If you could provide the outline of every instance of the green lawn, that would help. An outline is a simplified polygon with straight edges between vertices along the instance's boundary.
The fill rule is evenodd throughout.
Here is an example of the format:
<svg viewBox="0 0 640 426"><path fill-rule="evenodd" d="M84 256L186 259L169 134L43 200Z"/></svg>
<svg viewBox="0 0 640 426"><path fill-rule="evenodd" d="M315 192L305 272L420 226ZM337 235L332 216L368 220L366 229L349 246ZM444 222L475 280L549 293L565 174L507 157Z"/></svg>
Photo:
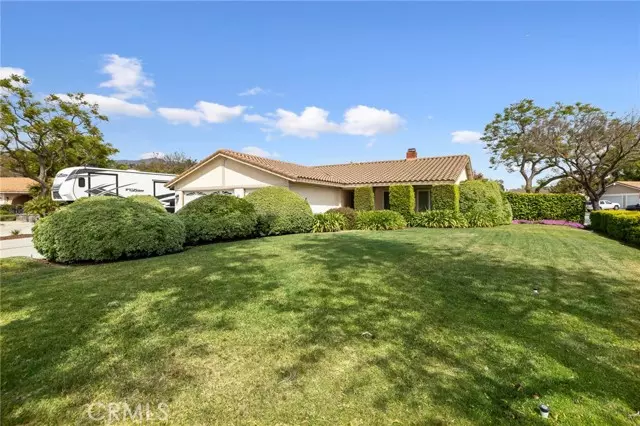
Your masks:
<svg viewBox="0 0 640 426"><path fill-rule="evenodd" d="M89 403L167 404L170 424L456 424L543 424L535 408L542 402L551 406L551 419L544 424L636 424L629 415L640 409L640 251L589 232L559 227L519 225L489 229L411 229L401 231L295 235L203 246L170 256L91 266L61 267L23 260L2 261L1 336L2 424L92 424L86 412Z"/></svg>

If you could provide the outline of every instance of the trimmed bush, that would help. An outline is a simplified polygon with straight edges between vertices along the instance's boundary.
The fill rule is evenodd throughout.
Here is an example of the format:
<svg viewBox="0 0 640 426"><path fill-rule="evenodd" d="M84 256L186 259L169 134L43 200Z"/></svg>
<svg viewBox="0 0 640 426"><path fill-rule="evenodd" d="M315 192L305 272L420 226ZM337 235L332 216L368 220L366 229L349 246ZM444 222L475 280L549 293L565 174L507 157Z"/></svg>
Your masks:
<svg viewBox="0 0 640 426"><path fill-rule="evenodd" d="M460 212L464 214L471 227L488 227L501 225L511 223L512 215L507 201L503 198L500 186L495 182L491 181L471 180L460 183Z"/></svg>
<svg viewBox="0 0 640 426"><path fill-rule="evenodd" d="M356 187L354 190L354 206L355 210L360 211L370 211L374 210L375 206L373 187L367 186L365 187Z"/></svg>
<svg viewBox="0 0 640 426"><path fill-rule="evenodd" d="M347 207L340 207L338 208L333 208L326 211L325 213L337 213L343 215L345 219L345 225L344 230L350 230L355 229L356 219L357 213L354 209Z"/></svg>
<svg viewBox="0 0 640 426"><path fill-rule="evenodd" d="M3 214L1 215L0 216L0 221L15 221L16 219L16 215L14 214Z"/></svg>
<svg viewBox="0 0 640 426"><path fill-rule="evenodd" d="M186 230L186 244L193 244L247 238L255 234L257 223L257 214L253 205L249 201L230 195L210 194L198 198L188 203L176 214L184 223Z"/></svg>
<svg viewBox="0 0 640 426"><path fill-rule="evenodd" d="M126 198L108 197L92 197L91 202L74 203L55 212L37 222L33 230L33 242L36 249L48 260L65 263L88 261L103 261L152 256L181 251L185 240L185 229L181 220L176 216L163 212L143 203L132 201Z"/></svg>
<svg viewBox="0 0 640 426"><path fill-rule="evenodd" d="M366 211L358 212L356 219L356 228L360 230L392 230L406 228L407 223L403 216L397 212L389 210L379 210L375 211Z"/></svg>
<svg viewBox="0 0 640 426"><path fill-rule="evenodd" d="M636 211L608 211L599 210L591 212L590 216L591 220L591 228L596 231L604 233L613 238L622 241L638 245L640 246L640 212Z"/></svg>
<svg viewBox="0 0 640 426"><path fill-rule="evenodd" d="M321 213L314 215L314 222L312 231L315 233L332 232L336 232L345 229L346 225L346 221L345 216L339 213Z"/></svg>
<svg viewBox="0 0 640 426"><path fill-rule="evenodd" d="M0 207L0 215L2 215L13 214L12 207L12 205L8 204L1 204Z"/></svg>
<svg viewBox="0 0 640 426"><path fill-rule="evenodd" d="M38 215L41 217L43 217L57 210L61 205L47 196L39 196L27 201L24 205L24 213Z"/></svg>
<svg viewBox="0 0 640 426"><path fill-rule="evenodd" d="M407 220L409 220L411 216L415 211L415 192L412 185L391 185L389 188L389 200L390 210L398 212Z"/></svg>
<svg viewBox="0 0 640 426"><path fill-rule="evenodd" d="M245 199L254 205L258 218L257 230L260 235L275 235L311 232L313 225L313 214L309 205L306 200L294 192L284 187L271 186L259 189L247 195Z"/></svg>
<svg viewBox="0 0 640 426"><path fill-rule="evenodd" d="M153 207L162 212L166 212L164 205L157 199L153 196L149 195L135 195L128 197L131 201L137 202L144 203Z"/></svg>
<svg viewBox="0 0 640 426"><path fill-rule="evenodd" d="M413 227L436 228L464 228L468 227L468 223L464 215L453 210L430 210L423 212L415 213L411 219L409 225Z"/></svg>
<svg viewBox="0 0 640 426"><path fill-rule="evenodd" d="M540 220L549 219L562 220L581 223L584 223L585 211L585 200L583 196L578 194L554 194L520 193L506 192L504 195L510 204L513 211L513 218L525 220Z"/></svg>
<svg viewBox="0 0 640 426"><path fill-rule="evenodd" d="M431 210L450 210L458 212L460 209L460 187L456 184L449 184L445 185L436 185L431 188Z"/></svg>

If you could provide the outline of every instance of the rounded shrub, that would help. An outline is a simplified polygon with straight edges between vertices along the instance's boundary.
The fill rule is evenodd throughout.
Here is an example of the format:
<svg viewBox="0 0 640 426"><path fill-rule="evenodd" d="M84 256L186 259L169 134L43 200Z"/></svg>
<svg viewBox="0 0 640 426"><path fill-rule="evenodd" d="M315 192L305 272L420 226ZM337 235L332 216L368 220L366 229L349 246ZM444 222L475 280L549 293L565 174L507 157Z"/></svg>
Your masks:
<svg viewBox="0 0 640 426"><path fill-rule="evenodd" d="M337 213L320 213L314 215L314 222L312 230L314 233L331 232L337 232L345 229L346 225L346 220L344 215Z"/></svg>
<svg viewBox="0 0 640 426"><path fill-rule="evenodd" d="M185 227L179 218L144 203L136 202L126 198L108 197L91 197L91 201L77 202L62 208L37 222L33 230L33 242L36 249L48 260L65 263L88 261L103 261L152 256L181 251L185 240Z"/></svg>
<svg viewBox="0 0 640 426"><path fill-rule="evenodd" d="M232 195L211 194L200 197L186 204L182 209L178 211L177 216L184 222L186 230L186 240L189 244L246 238L251 236L256 232L257 216L254 206L246 200Z"/></svg>
<svg viewBox="0 0 640 426"><path fill-rule="evenodd" d="M405 218L400 213L390 210L379 210L375 211L364 211L358 212L356 220L356 228L360 230L393 230L405 228L407 225Z"/></svg>
<svg viewBox="0 0 640 426"><path fill-rule="evenodd" d="M252 192L245 197L246 200L253 204L258 215L258 224L257 228L260 235L275 235L311 232L314 221L312 212L310 207L306 200L294 192L284 187L271 186L258 189Z"/></svg>
<svg viewBox="0 0 640 426"><path fill-rule="evenodd" d="M326 211L325 213L337 213L342 215L345 219L345 225L344 229L349 230L355 229L357 211L352 208L348 207L339 207L337 208L333 208Z"/></svg>
<svg viewBox="0 0 640 426"><path fill-rule="evenodd" d="M164 205L157 199L153 196L149 195L134 195L127 198L132 201L146 204L162 212L166 212Z"/></svg>

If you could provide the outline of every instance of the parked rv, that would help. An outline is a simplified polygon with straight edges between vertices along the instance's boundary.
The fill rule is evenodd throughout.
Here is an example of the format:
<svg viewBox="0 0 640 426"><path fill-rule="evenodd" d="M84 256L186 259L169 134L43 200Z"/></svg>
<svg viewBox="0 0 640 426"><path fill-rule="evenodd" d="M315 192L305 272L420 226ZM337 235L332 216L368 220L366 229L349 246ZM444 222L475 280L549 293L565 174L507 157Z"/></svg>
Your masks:
<svg viewBox="0 0 640 426"><path fill-rule="evenodd" d="M176 176L172 174L153 173L130 170L107 169L90 167L72 167L60 170L54 178L52 189L52 199L58 201L71 202L83 197L98 196L111 196L126 197L134 195L152 195L164 204L168 212L173 212L175 208L175 192L164 185Z"/></svg>

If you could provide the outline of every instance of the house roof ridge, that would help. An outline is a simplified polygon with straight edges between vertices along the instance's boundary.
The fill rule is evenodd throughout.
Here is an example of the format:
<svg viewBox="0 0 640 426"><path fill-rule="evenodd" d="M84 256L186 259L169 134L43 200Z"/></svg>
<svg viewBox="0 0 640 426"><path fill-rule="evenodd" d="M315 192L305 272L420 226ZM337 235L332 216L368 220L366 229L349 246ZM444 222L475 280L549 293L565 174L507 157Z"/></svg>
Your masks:
<svg viewBox="0 0 640 426"><path fill-rule="evenodd" d="M443 158L450 158L465 157L470 158L469 154L456 154L452 155L433 156L427 157L421 157L414 159L409 160L405 159L378 160L372 161L353 162L345 163L340 163L323 165L309 166L314 168L325 167L344 166L366 164L393 163L391 162L405 162L410 161L412 162Z"/></svg>

